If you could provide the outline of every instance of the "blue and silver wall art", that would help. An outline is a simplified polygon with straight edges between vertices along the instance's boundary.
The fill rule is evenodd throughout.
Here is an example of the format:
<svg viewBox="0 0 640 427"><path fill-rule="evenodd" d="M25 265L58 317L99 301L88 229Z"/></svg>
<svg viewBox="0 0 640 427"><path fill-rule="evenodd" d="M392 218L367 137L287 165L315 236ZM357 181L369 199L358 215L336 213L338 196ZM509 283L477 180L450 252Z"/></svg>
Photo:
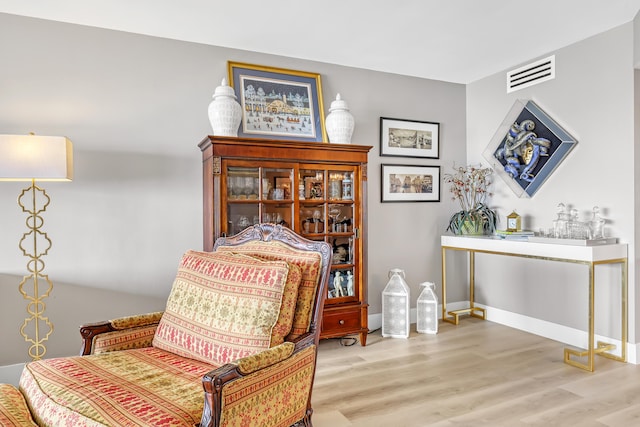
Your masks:
<svg viewBox="0 0 640 427"><path fill-rule="evenodd" d="M518 100L511 109L489 144L482 154L496 172L519 197L532 197L568 154L577 142L574 138L532 101Z"/></svg>

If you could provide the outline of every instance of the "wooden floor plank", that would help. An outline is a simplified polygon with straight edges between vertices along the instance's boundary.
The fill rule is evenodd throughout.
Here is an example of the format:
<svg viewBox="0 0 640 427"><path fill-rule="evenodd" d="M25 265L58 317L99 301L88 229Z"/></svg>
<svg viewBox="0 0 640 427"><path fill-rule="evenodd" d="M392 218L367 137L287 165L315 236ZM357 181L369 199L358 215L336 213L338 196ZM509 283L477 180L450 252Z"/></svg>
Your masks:
<svg viewBox="0 0 640 427"><path fill-rule="evenodd" d="M563 363L564 344L491 322L473 318L463 318L459 325L441 324L438 335L412 333L408 339L383 338L378 330L369 335L366 347L341 345L353 341L334 339L321 341L312 401L314 409L313 422L315 427L370 427L383 426L402 427L425 426L443 427L458 426L594 426L623 427L640 425L640 366L596 357L596 372L590 373Z"/></svg>

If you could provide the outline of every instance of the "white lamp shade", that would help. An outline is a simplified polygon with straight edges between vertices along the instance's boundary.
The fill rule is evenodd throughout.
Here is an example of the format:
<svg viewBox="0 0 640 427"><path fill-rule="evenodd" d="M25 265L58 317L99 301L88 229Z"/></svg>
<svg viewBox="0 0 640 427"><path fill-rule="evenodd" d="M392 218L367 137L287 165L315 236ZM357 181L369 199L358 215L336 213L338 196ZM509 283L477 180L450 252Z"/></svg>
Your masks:
<svg viewBox="0 0 640 427"><path fill-rule="evenodd" d="M73 151L71 141L65 137L29 135L0 135L0 180L23 181L35 179L41 181L69 181L73 179Z"/></svg>

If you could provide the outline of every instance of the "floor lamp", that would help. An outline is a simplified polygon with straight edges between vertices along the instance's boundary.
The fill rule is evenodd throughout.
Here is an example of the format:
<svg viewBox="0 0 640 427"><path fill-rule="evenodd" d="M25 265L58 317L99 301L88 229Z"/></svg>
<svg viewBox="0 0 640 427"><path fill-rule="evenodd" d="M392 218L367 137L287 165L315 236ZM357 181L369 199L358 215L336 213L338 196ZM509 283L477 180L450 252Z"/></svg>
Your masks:
<svg viewBox="0 0 640 427"><path fill-rule="evenodd" d="M46 352L45 344L53 330L53 325L44 314L46 307L44 299L48 297L54 287L47 274L43 273L45 265L41 258L48 253L52 243L46 232L42 230L44 221L41 215L49 205L50 199L44 189L36 185L36 181L71 181L73 177L73 163L72 142L65 137L39 136L32 135L0 135L0 181L26 181L31 183L18 195L18 205L27 215L26 224L28 231L24 233L19 243L19 247L28 259L27 266L28 274L24 276L19 286L19 291L28 302L26 310L28 314L20 329L20 333L30 345L29 356L34 360L42 359Z"/></svg>

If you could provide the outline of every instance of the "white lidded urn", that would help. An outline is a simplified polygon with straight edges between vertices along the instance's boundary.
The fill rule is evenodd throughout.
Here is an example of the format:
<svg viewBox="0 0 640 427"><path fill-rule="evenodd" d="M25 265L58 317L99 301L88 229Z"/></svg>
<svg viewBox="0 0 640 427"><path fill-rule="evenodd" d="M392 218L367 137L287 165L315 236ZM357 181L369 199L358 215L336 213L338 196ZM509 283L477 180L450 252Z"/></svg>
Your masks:
<svg viewBox="0 0 640 427"><path fill-rule="evenodd" d="M233 89L227 83L226 79L223 78L220 86L217 87L213 95L213 99L209 105L208 110L209 119L215 136L237 136L242 117L242 109L237 99Z"/></svg>
<svg viewBox="0 0 640 427"><path fill-rule="evenodd" d="M338 93L335 101L332 101L330 109L325 121L326 130L330 141L332 143L350 144L352 135L354 130L355 122L353 115L350 113L346 102L340 98L342 96Z"/></svg>

